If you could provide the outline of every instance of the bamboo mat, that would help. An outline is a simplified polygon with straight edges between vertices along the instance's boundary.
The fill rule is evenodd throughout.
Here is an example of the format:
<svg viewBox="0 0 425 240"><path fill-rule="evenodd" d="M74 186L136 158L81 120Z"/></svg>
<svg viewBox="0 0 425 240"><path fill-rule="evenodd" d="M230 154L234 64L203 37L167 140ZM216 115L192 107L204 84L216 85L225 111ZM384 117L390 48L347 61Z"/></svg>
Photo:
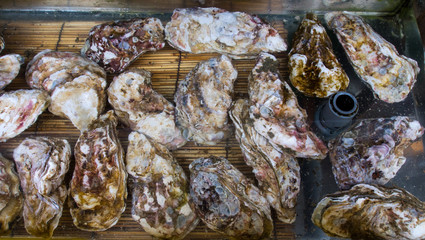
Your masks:
<svg viewBox="0 0 425 240"><path fill-rule="evenodd" d="M0 21L0 30L4 37L7 46L1 54L17 53L22 55L27 59L18 77L4 90L29 89L24 78L24 70L28 61L32 59L34 55L45 49L50 49L62 51L79 52L91 27L100 23L91 21L77 22L52 22L48 21L35 22L19 21ZM186 75L198 62L218 55L214 54L205 54L199 55L180 53L167 45L163 50L144 54L130 66L145 69L152 72L152 81L154 90L165 96L169 101L173 101L173 97L177 81L183 79ZM74 226L67 206L65 206L60 222L54 233L54 238L111 239L152 239L131 217L131 190L129 190L126 210L117 224L109 230L102 232L87 232L79 230ZM18 136L4 143L0 143L0 154L11 160L13 151L25 137L36 135L66 138L73 147L79 136L79 132L70 121L53 115L46 110L31 127ZM188 174L188 165L195 159L199 157L206 157L210 155L223 156L227 158L248 177L254 180L252 169L245 164L238 144L234 136L214 146L197 146L191 142L182 148L172 153ZM238 71L238 78L235 84L235 100L242 97L247 97L247 78L255 63L255 60L234 60L234 64ZM204 224L200 223L198 227L188 235L186 239L224 239L225 237L207 228ZM274 212L275 226L274 239L294 239L293 225L284 224L276 220ZM22 218L13 229L11 237L20 238L30 237L25 231ZM120 140L126 151L128 143L127 138L130 130L119 123L118 129ZM288 75L287 62L287 53L276 54L281 64L281 73L285 79ZM287 34L281 21L270 22L286 38ZM66 178L69 182L73 169L73 165ZM108 75L108 82L112 81L114 75Z"/></svg>

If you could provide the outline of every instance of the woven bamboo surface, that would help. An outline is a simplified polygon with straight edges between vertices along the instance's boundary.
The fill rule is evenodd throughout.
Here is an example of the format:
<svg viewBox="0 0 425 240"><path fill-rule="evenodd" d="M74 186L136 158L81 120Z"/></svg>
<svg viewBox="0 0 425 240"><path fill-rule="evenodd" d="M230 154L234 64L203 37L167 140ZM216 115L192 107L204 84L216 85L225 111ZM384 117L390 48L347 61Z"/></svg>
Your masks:
<svg viewBox="0 0 425 240"><path fill-rule="evenodd" d="M13 53L21 54L26 58L25 63L18 77L4 90L29 89L24 78L24 71L27 63L36 54L45 49L52 49L62 51L79 52L91 27L100 23L91 21L73 22L55 22L47 21L31 22L19 21L0 21L0 30L5 39L6 47L2 54ZM216 56L215 54L206 54L198 55L181 53L167 45L164 49L151 53L146 53L133 63L131 67L145 69L153 73L152 81L154 89L165 96L168 100L172 101L177 81L183 79L188 72L200 61ZM74 226L67 206L65 206L59 225L54 233L54 238L129 239L152 239L131 217L131 190L129 190L126 210L117 224L109 230L102 232L86 232L79 230ZM65 138L74 146L79 135L79 131L74 127L70 121L56 116L46 110L31 127L17 137L0 144L0 153L8 159L12 159L13 150L26 137L35 135L60 137ZM214 146L197 146L191 142L182 148L173 152L174 156L187 172L189 163L197 158L212 155L227 157L230 161L248 177L254 179L251 169L244 163L239 146L234 136ZM247 78L256 60L234 60L234 64L238 71L238 78L235 84L235 99L247 96ZM209 229L202 222L195 230L188 235L186 239L224 239L225 237ZM284 224L275 220L275 230L273 235L274 239L291 239L295 238L292 225ZM21 218L13 229L11 237L20 238L30 237L26 232ZM126 150L128 143L127 137L131 130L119 124L118 128L120 140ZM281 73L285 79L288 75L287 66L287 53L276 54L281 64ZM281 21L270 22L286 38L287 34ZM72 173L72 167L67 176L68 183ZM114 75L108 75L108 82L112 81Z"/></svg>

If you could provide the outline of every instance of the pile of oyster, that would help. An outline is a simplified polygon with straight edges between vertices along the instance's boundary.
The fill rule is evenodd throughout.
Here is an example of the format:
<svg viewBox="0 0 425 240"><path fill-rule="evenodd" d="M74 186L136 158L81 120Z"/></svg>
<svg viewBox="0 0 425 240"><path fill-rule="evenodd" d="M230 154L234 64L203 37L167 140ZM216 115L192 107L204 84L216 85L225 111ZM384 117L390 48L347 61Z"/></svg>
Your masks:
<svg viewBox="0 0 425 240"><path fill-rule="evenodd" d="M25 131L46 108L55 115L69 119L80 132L71 157L71 145L66 139L38 136L26 137L13 152L14 163L0 156L0 234L8 234L17 218L22 214L27 232L35 236L50 238L57 227L67 198L74 225L84 231L104 231L116 225L126 208L128 185L132 196L131 216L148 233L157 239L183 239L202 221L207 227L232 239L269 239L273 231L273 213L282 223L292 224L297 216L295 209L301 184L299 159L323 160L329 155L336 182L342 191L325 196L317 205L312 216L312 222L331 236L352 238L407 239L425 239L425 204L403 189L382 186L391 180L406 161L403 151L422 136L425 130L418 121L405 116L359 120L326 145L310 128L306 109L301 108L294 90L281 75L278 58L269 53L286 51L287 45L277 30L257 17L241 12L230 12L217 8L195 8L191 9L176 9L166 27L157 18L135 19L105 23L92 27L80 55L75 53L47 50L38 53L27 65L25 77L32 90L0 91L0 141L5 141ZM334 31L358 75L371 87L377 98L389 103L403 101L413 88L419 69L415 61L399 54L393 45L381 37L358 15L335 11L324 16L328 26ZM349 87L349 79L333 51L330 39L316 14L308 13L296 31L289 57L289 81L300 93L310 97L326 98ZM134 68L127 69L142 53L163 49L166 41L177 50L189 53L214 53L223 54L200 62L177 84L173 103L154 90L150 71ZM246 164L251 167L257 181L252 181L222 156L201 157L189 164L189 177L172 152L191 141L198 145L214 146L232 136L233 130ZM231 59L257 58L248 79L248 98L233 99L238 72ZM15 53L0 57L0 90L18 75L24 59ZM131 129L126 154L120 141L117 127L119 122ZM74 166L68 190L65 176L70 166ZM115 74L108 88L106 72ZM0 48L4 49L4 40L0 38ZM106 112L107 100L112 109Z"/></svg>

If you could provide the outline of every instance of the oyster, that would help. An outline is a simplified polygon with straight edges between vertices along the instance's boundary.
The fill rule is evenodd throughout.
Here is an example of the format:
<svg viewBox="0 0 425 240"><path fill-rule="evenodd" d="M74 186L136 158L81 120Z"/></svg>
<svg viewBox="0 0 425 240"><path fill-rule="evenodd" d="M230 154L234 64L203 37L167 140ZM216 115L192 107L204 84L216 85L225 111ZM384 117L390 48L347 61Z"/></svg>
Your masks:
<svg viewBox="0 0 425 240"><path fill-rule="evenodd" d="M17 90L13 91L0 93L0 142L3 142L18 135L25 130L36 121L39 115L46 109L50 102L50 98L46 92L39 90Z"/></svg>
<svg viewBox="0 0 425 240"><path fill-rule="evenodd" d="M153 51L161 49L165 46L164 35L164 29L160 20L156 18L147 18L145 19L135 19L111 22L101 24L94 27L90 30L89 35L84 46L81 51L81 54L97 63L110 73L116 73L121 72L142 54L148 51Z"/></svg>
<svg viewBox="0 0 425 240"><path fill-rule="evenodd" d="M12 80L16 78L16 77L19 73L21 66L24 62L24 58L20 55L16 54L10 54L0 57L0 90L2 89L12 82Z"/></svg>
<svg viewBox="0 0 425 240"><path fill-rule="evenodd" d="M131 70L123 73L115 77L108 89L108 99L115 111L120 121L126 123L131 129L145 134L154 140L164 145L168 148L174 150L184 145L186 141L182 136L180 130L175 126L174 106L161 95L152 89L151 76L150 72L143 70Z"/></svg>
<svg viewBox="0 0 425 240"><path fill-rule="evenodd" d="M357 239L425 239L425 204L408 192L399 188L388 188L381 186L362 184L358 184L349 190L343 191L328 195L318 203L313 213L312 218L313 223L319 227L330 236Z"/></svg>
<svg viewBox="0 0 425 240"><path fill-rule="evenodd" d="M26 79L30 87L35 88L43 89L49 92L52 97L52 103L48 110L56 115L70 119L75 126L80 130L85 130L91 122L97 119L104 109L106 98L105 92L106 84L106 75L105 71L93 62L74 53L45 50L36 55L27 66Z"/></svg>
<svg viewBox="0 0 425 240"><path fill-rule="evenodd" d="M116 129L117 121L113 111L109 111L101 116L89 126L89 129L82 132L75 146L74 152L75 158L75 167L70 185L69 197L69 203L71 215L75 226L80 229L90 231L102 231L111 227L116 224L125 208L125 200L127 196L127 189L126 185L127 175L124 164L124 153L118 138Z"/></svg>
<svg viewBox="0 0 425 240"><path fill-rule="evenodd" d="M331 40L327 34L325 29L321 24L316 15L312 13L308 13L301 23L294 37L293 46L289 54L289 64L290 80L293 86L305 95L310 96L324 98L329 96L339 91L345 90L349 84L349 79L333 52Z"/></svg>
<svg viewBox="0 0 425 240"><path fill-rule="evenodd" d="M254 130L259 134L268 140L271 145L276 149L280 149L280 151L286 151L296 157L306 158L321 159L325 158L327 153L327 149L323 142L312 132L310 131L306 121L307 117L305 110L299 107L297 99L291 88L286 82L281 80L278 68L278 62L274 56L263 52L258 58L257 62L249 77L249 91L250 103L249 113L253 123Z"/></svg>
<svg viewBox="0 0 425 240"><path fill-rule="evenodd" d="M51 237L56 227L62 214L63 205L67 196L67 191L66 186L63 180L68 170L70 162L71 150L69 143L65 140L45 137L37 137L33 138L27 138L15 149L13 154L17 167L22 188L24 195L24 208L23 213L26 231L30 234L41 237Z"/></svg>
<svg viewBox="0 0 425 240"><path fill-rule="evenodd" d="M1 53L5 46L4 38L1 36L0 37L0 53Z"/></svg>
<svg viewBox="0 0 425 240"><path fill-rule="evenodd" d="M165 31L166 39L170 45L180 51L192 53L204 53L215 52L228 55L235 59L244 58L253 58L261 52L277 52L286 51L287 45L276 29L273 28L259 18L242 12L229 12L223 9L211 7L212 8L201 8L175 9L171 18L171 21L166 24Z"/></svg>
<svg viewBox="0 0 425 240"><path fill-rule="evenodd" d="M249 117L249 106L247 100L238 99L234 104L229 113L232 120L236 128L236 138L240 144L245 162L254 169L253 171L259 183L259 187L263 194L269 202L271 206L276 210L279 220L285 223L294 223L296 215L295 208L298 193L300 189L300 168L298 162L289 154L273 147L268 140L256 132L253 126L253 122Z"/></svg>
<svg viewBox="0 0 425 240"><path fill-rule="evenodd" d="M325 18L328 25L336 34L355 70L362 80L366 82L371 88L376 96L383 101L390 103L399 102L405 99L414 85L417 75L420 70L416 61L399 54L394 46L379 35L359 16L345 12L333 12L325 14Z"/></svg>
<svg viewBox="0 0 425 240"><path fill-rule="evenodd" d="M270 237L273 228L273 224L269 204L258 188L247 178L224 158L212 156L208 158L200 158L192 162L189 167L191 174L190 181L190 193L195 204L198 215L205 224L211 229L224 234L233 239L262 239Z"/></svg>
<svg viewBox="0 0 425 240"><path fill-rule="evenodd" d="M223 54L219 57L210 59L199 63L196 66L179 84L174 97L176 104L176 117L177 125L181 130L184 136L188 141L192 140L199 144L214 145L224 139L229 135L230 127L228 123L228 111L232 104L233 84L237 77L237 71L233 66L230 59Z"/></svg>
<svg viewBox="0 0 425 240"><path fill-rule="evenodd" d="M367 119L359 121L348 130L329 143L329 153L332 165L332 169L336 180L341 189L347 189L359 183L368 183L384 185L395 176L397 172L407 160L403 155L403 151L423 135L424 129L418 121L410 119L407 117L393 117L389 119L380 118L376 119Z"/></svg>
<svg viewBox="0 0 425 240"><path fill-rule="evenodd" d="M199 220L196 215L193 203L189 194L188 182L185 173L176 160L164 146L155 142L139 132L132 132L129 136L129 144L127 152L126 163L128 173L135 178L135 187L133 193L133 199L132 218L142 226L144 230L153 236L160 239L182 239L197 226Z"/></svg>
<svg viewBox="0 0 425 240"><path fill-rule="evenodd" d="M23 204L23 197L20 190L19 185L20 187L18 176L14 169L14 162L4 158L0 153L0 235L6 234L10 232L11 226L14 221L20 214L22 210Z"/></svg>

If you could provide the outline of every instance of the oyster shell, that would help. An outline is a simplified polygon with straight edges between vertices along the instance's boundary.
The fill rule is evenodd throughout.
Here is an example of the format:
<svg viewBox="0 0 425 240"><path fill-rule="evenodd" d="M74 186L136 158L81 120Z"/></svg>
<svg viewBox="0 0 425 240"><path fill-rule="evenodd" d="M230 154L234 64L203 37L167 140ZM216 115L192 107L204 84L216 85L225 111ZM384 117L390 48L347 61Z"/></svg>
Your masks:
<svg viewBox="0 0 425 240"><path fill-rule="evenodd" d="M405 99L414 85L417 75L420 70L416 61L399 54L394 46L377 33L359 16L345 12L332 12L325 15L326 22L330 28L334 30L350 61L360 78L370 86L377 98L389 103L399 102Z"/></svg>
<svg viewBox="0 0 425 240"><path fill-rule="evenodd" d="M90 30L89 35L84 46L81 51L81 54L97 63L110 73L117 73L121 72L142 54L148 51L155 51L161 49L165 46L164 33L164 29L160 20L156 18L147 18L145 19L135 19L119 21L105 23L95 26Z"/></svg>
<svg viewBox="0 0 425 240"><path fill-rule="evenodd" d="M425 239L425 204L408 192L399 188L388 188L381 186L362 184L358 184L349 190L343 191L328 195L318 203L313 213L312 218L313 223L319 227L326 233L331 236L356 239Z"/></svg>
<svg viewBox="0 0 425 240"><path fill-rule="evenodd" d="M291 88L286 82L281 80L278 68L278 61L273 55L266 53L261 53L257 60L257 62L248 79L249 87L248 91L250 99L250 105L249 113L253 123L254 130L259 134L268 140L273 147L282 151L286 151L296 157L306 158L321 159L325 158L327 153L327 149L323 142L312 132L310 131L306 121L307 117L306 111L299 106L297 99Z"/></svg>
<svg viewBox="0 0 425 240"><path fill-rule="evenodd" d="M129 144L127 152L126 163L128 173L135 178L135 187L133 193L133 199L132 218L142 226L144 230L153 236L160 239L182 239L197 226L199 220L196 215L193 203L189 194L188 182L185 173L176 160L164 146L155 142L142 134L137 132L132 132L129 136Z"/></svg>
<svg viewBox="0 0 425 240"><path fill-rule="evenodd" d="M105 104L106 96L104 91L106 87L106 75L105 71L93 62L74 53L45 50L36 55L27 66L26 79L30 87L35 88L43 89L49 92L52 98L52 103L48 110L56 115L70 119L74 125L80 130L85 130L103 111Z"/></svg>
<svg viewBox="0 0 425 240"><path fill-rule="evenodd" d="M228 111L232 104L233 84L237 77L237 71L233 66L230 59L224 55L219 56L221 57L211 59L198 63L194 69L179 83L174 98L176 105L176 117L177 125L181 130L185 138L189 141L194 141L199 144L214 145L224 139L229 135L230 127L228 123Z"/></svg>
<svg viewBox="0 0 425 240"><path fill-rule="evenodd" d="M298 193L300 189L300 168L298 162L289 154L273 147L268 140L256 132L253 126L253 122L249 117L249 105L247 100L238 99L234 104L229 113L236 129L236 138L240 144L245 162L254 169L253 171L259 183L259 187L262 192L272 207L276 210L279 220L285 223L294 223L296 215L295 208Z"/></svg>
<svg viewBox="0 0 425 240"><path fill-rule="evenodd" d="M418 121L399 116L388 119L381 118L373 119L367 119L359 121L348 130L340 135L329 143L329 153L332 165L332 169L337 183L341 189L347 189L354 185L361 183L378 184L383 185L393 178L401 167L405 163L406 159L403 155L403 151L423 135L424 129Z"/></svg>
<svg viewBox="0 0 425 240"><path fill-rule="evenodd" d="M332 43L324 28L321 24L316 15L312 13L307 13L294 36L293 46L289 54L289 70L290 74L289 78L293 86L305 95L310 96L324 98L329 96L339 91L345 90L349 84L349 79L332 50Z"/></svg>
<svg viewBox="0 0 425 240"><path fill-rule="evenodd" d="M119 119L127 125L134 131L138 131L145 134L154 140L172 150L176 149L184 145L186 141L181 134L175 123L174 106L161 95L152 89L151 76L150 72L143 70L131 70L123 73L115 77L108 89L108 100L114 109Z"/></svg>
<svg viewBox="0 0 425 240"><path fill-rule="evenodd" d="M170 45L180 51L192 53L206 53L215 52L228 55L235 59L244 58L254 58L261 52L277 52L286 51L287 45L276 29L273 28L259 18L242 12L229 12L223 9L211 7L212 8L200 8L174 9L171 21L166 24L165 31L166 39Z"/></svg>
<svg viewBox="0 0 425 240"><path fill-rule="evenodd" d="M23 197L19 187L20 187L19 179L17 174L14 169L14 162L4 158L0 153L0 235L8 234L10 230L12 224L15 220L21 213L23 205Z"/></svg>
<svg viewBox="0 0 425 240"><path fill-rule="evenodd" d="M273 228L273 224L269 204L258 188L247 178L224 158L212 156L208 158L200 158L192 162L189 167L191 174L190 181L190 193L195 204L198 215L205 224L213 230L224 234L233 239L262 239L270 237Z"/></svg>
<svg viewBox="0 0 425 240"><path fill-rule="evenodd" d="M0 37L0 53L1 53L5 46L4 38L1 36Z"/></svg>
<svg viewBox="0 0 425 240"><path fill-rule="evenodd" d="M36 121L39 115L46 109L50 102L50 98L46 92L39 90L17 90L13 91L0 93L0 142L3 142L18 135L25 130Z"/></svg>
<svg viewBox="0 0 425 240"><path fill-rule="evenodd" d="M69 203L71 215L75 226L80 229L90 231L102 231L111 227L116 224L125 209L125 200L127 196L127 189L126 184L127 176L124 163L124 153L118 138L116 129L117 121L113 111L108 111L106 114L102 115L90 125L89 129L82 132L75 146L74 152L75 158L75 167L70 185L69 197Z"/></svg>
<svg viewBox="0 0 425 240"><path fill-rule="evenodd" d="M27 138L15 149L13 154L17 167L22 188L24 195L24 208L23 213L26 231L30 234L41 237L51 237L59 222L62 212L64 203L67 196L67 191L66 186L63 180L68 170L70 161L71 151L70 145L66 140L44 137L37 137L33 138Z"/></svg>
<svg viewBox="0 0 425 240"><path fill-rule="evenodd" d="M1 57L0 58L0 90L4 88L9 84L13 81L12 80L16 78L16 77L19 73L21 66L24 62L24 58L21 55L17 54L9 54Z"/></svg>

